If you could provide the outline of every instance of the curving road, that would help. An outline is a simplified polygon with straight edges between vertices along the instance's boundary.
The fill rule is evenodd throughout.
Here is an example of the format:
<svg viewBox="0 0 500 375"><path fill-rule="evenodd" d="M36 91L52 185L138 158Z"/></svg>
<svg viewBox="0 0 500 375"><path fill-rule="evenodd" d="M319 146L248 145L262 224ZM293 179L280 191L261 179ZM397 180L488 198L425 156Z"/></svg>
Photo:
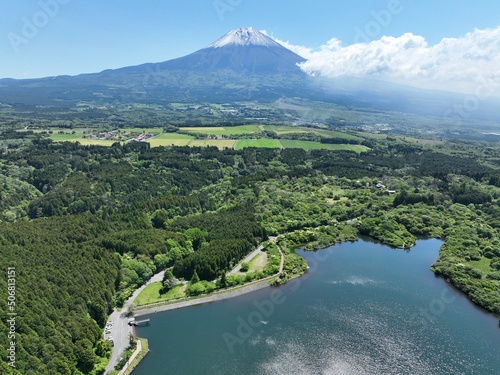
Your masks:
<svg viewBox="0 0 500 375"><path fill-rule="evenodd" d="M114 368L122 354L127 348L129 345L129 335L133 333L133 327L128 325L128 317L125 316L137 295L150 283L153 282L162 281L164 273L163 271L157 274L156 274L145 284L136 290L134 292L131 296L124 304L123 308L119 311L115 309L108 319L108 323L113 323L113 327L111 329L111 335L114 341L114 344L111 357L105 370L105 373L114 370Z"/></svg>
<svg viewBox="0 0 500 375"><path fill-rule="evenodd" d="M137 296L149 283L163 280L164 271L154 275L146 284L135 290L132 295L125 303L121 312L115 309L108 319L108 323L112 322L113 326L111 330L111 335L114 341L114 345L111 357L104 373L106 373L113 370L123 352L126 350L129 344L129 335L133 333L133 327L128 325L128 317L125 316ZM137 317L143 315L165 311L187 307L235 297L247 293L271 286L267 282L283 272L284 262L284 254L280 246L276 244L281 256L281 260L278 273L263 279L255 281L244 286L234 287L219 293L215 293L205 297L194 299L181 301L169 304L152 306L143 310L137 310L134 315ZM262 245L245 258L242 262L247 262L264 249ZM230 272L231 273L237 272L241 266L241 262ZM276 238L271 238L272 242L276 242Z"/></svg>

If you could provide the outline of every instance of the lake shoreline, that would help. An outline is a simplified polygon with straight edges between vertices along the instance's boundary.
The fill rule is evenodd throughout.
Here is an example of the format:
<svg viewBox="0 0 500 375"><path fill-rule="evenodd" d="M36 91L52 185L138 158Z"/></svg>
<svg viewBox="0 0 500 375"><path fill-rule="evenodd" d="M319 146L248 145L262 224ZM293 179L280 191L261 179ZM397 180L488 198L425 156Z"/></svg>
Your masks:
<svg viewBox="0 0 500 375"><path fill-rule="evenodd" d="M323 341L315 338L324 335L340 335L347 340L331 341L328 351L345 350L343 342L353 342L352 348L364 347L370 358L380 360L378 370L392 366L408 370L430 365L429 369L443 368L439 356L432 349L423 357L414 357L414 345L427 346L435 341L435 332L445 328L460 335L461 329L457 330L452 327L465 327L464 322L475 316L482 335L496 341L490 316L480 309L472 308L470 301L441 278L435 278L429 268L437 255L442 242L433 239L418 243L416 252L390 251L363 241L357 244L342 243L337 250L326 248L327 254L319 258L307 251L297 251L310 265L307 280L313 282L302 282L300 289L293 286L285 288L286 301L274 304L269 315L255 307L254 300L261 306L269 299L267 294L274 289L266 289L233 302L201 306L188 312L178 311L163 315L151 315L153 328L137 328L137 333L154 341L154 358L146 359L137 370L137 374L155 373L160 367L158 362L164 347L175 362L185 350L175 342L177 337L198 337L202 331L214 338L207 341L212 345L213 355L200 356L203 364L176 364L175 369L189 369L196 373L193 369L201 369L222 355L231 371L242 368L249 369L244 374L256 373L252 367L256 358L266 357L258 361L259 365L281 364L283 350L288 354L287 343L301 339L301 353L306 353L310 346L312 358L318 353L313 344L323 347ZM385 333L388 343L399 343L402 351L381 359L380 348L368 345L378 338L381 326L390 328ZM447 364L457 370L463 370L454 352L465 345L443 339L444 353L450 353ZM357 362L358 351L354 350L349 364L369 369L377 361ZM236 356L228 353L228 345L239 353L253 353L243 366ZM478 368L495 368L499 363L489 354ZM303 316L318 317L313 329L302 320ZM415 333L426 334L426 342L413 341ZM398 305L376 295L398 297ZM470 358L475 358L482 350L471 346ZM357 302L362 308L358 315L353 312ZM365 310L367 299L374 308ZM304 360L298 365L308 366L311 362ZM225 373L218 366L213 373ZM431 319L422 314L421 310L430 313ZM352 336L353 327L361 334ZM191 347L189 338L182 344ZM399 319L405 313L409 319ZM200 353L205 353L202 344ZM404 334L399 336L400 328ZM234 297L230 293L226 298ZM200 298L199 304L205 302Z"/></svg>
<svg viewBox="0 0 500 375"><path fill-rule="evenodd" d="M134 316L141 316L179 309L228 299L233 298L262 289L271 288L268 282L270 280L263 280L254 284L240 287L235 290L228 291L224 291L217 293L213 293L203 297L188 299L182 301L167 303L160 303L156 306L134 311Z"/></svg>

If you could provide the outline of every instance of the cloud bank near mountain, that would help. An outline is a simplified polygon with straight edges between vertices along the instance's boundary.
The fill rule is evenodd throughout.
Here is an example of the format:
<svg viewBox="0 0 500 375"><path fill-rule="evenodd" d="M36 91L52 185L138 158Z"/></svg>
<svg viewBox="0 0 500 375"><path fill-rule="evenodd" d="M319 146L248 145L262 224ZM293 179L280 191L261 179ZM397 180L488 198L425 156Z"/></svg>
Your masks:
<svg viewBox="0 0 500 375"><path fill-rule="evenodd" d="M435 89L460 92L480 96L500 96L500 26L494 29L475 30L459 38L446 38L434 46L428 44L424 37L408 33L398 37L386 36L368 43L358 43L343 47L340 40L333 38L318 49L312 49L277 40L283 45L308 60L300 65L301 69L311 75L335 78L346 76L367 77L390 81L427 89Z"/></svg>

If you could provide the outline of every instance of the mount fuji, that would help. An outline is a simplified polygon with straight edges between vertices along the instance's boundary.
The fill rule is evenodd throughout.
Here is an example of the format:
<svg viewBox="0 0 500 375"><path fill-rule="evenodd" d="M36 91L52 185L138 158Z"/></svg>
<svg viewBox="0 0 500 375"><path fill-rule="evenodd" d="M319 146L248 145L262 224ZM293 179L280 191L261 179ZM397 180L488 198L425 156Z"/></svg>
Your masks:
<svg viewBox="0 0 500 375"><path fill-rule="evenodd" d="M460 103L464 100L460 95L419 90L385 82L348 77L331 82L319 77L311 77L300 69L299 65L304 59L260 31L250 27L232 30L206 47L186 56L167 61L107 70L97 73L74 76L60 76L26 80L0 79L0 102L9 105L72 107L83 102L96 104L123 103L145 103L168 104L174 102L205 102L220 103L250 101L273 102L284 97L298 97L310 100L332 102L347 106L357 106L429 114L440 116L455 103ZM488 106L490 113L496 113L497 104Z"/></svg>
<svg viewBox="0 0 500 375"><path fill-rule="evenodd" d="M282 96L292 94L299 88L304 88L305 83L310 77L299 68L298 64L306 60L259 31L251 27L234 29L205 48L183 57L159 63L148 63L140 65L75 76L60 76L37 79L19 80L6 79L0 80L0 102L6 103L71 105L78 101L89 100L100 102L107 102L116 100L154 102L158 103L172 101L202 101L275 100Z"/></svg>
<svg viewBox="0 0 500 375"><path fill-rule="evenodd" d="M159 66L164 69L193 70L210 72L227 70L247 75L292 74L304 75L297 64L306 60L284 47L266 35L250 27L236 29L231 31L207 47L187 56L166 62Z"/></svg>

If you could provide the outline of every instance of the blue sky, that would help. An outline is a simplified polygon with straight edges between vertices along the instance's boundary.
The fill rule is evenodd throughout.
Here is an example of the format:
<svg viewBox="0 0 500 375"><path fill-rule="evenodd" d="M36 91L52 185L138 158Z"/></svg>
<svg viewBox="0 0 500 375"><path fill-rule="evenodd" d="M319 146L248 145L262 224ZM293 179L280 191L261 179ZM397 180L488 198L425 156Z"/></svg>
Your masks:
<svg viewBox="0 0 500 375"><path fill-rule="evenodd" d="M92 0L0 0L0 77L27 78L98 71L149 62L158 62L185 55L206 46L233 28L252 26L257 29L264 29L271 35L283 41L316 50L333 38L340 40L343 47L358 43L381 39L384 35L399 37L406 33L423 37L429 46L437 44L445 37L458 38L475 29L491 29L499 26L500 0L351 0L347 1L329 0L308 1L300 0L203 0L170 1Z"/></svg>

